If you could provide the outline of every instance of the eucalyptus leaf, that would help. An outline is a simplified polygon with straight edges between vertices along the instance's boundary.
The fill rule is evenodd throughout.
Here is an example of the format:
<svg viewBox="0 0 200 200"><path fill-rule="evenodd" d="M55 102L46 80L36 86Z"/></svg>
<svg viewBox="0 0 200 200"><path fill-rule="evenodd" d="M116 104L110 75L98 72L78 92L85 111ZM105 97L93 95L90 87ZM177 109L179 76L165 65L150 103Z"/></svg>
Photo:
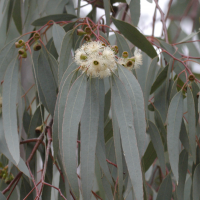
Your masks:
<svg viewBox="0 0 200 200"><path fill-rule="evenodd" d="M138 149L136 136L133 123L133 115L131 107L131 103L126 91L125 87L121 81L120 82L119 78L114 75L112 78L111 99L112 104L113 104L120 130L120 132L122 143L122 147L124 152L128 170L134 191L135 195L137 199L143 199L143 184L141 168L140 163L140 159ZM134 168L131 166L135 166Z"/></svg>
<svg viewBox="0 0 200 200"><path fill-rule="evenodd" d="M34 21L32 23L33 26L42 26L44 25L51 20L55 22L62 21L69 21L77 17L75 15L67 14L57 14L55 15L50 15L37 19Z"/></svg>
<svg viewBox="0 0 200 200"><path fill-rule="evenodd" d="M64 172L66 175L70 185L72 191L76 198L80 197L79 196L79 192L78 183L76 172L76 160L74 159L76 156L76 148L77 140L78 126L81 116L85 100L86 92L86 86L87 82L85 73L83 75L78 78L72 86L68 95L65 107L64 115L63 119L61 148L62 154L61 152L64 167L65 171Z"/></svg>
<svg viewBox="0 0 200 200"><path fill-rule="evenodd" d="M172 100L169 107L167 119L168 120L167 131L167 142L169 157L169 159L172 171L175 177L176 181L178 181L178 170L179 150L179 137L181 126L182 119L183 113L183 98L182 91L181 91L175 95Z"/></svg>
<svg viewBox="0 0 200 200"><path fill-rule="evenodd" d="M3 117L3 121L4 131L6 142L8 146L9 151L11 154L16 163L18 164L20 160L19 143L19 139L17 125L16 105L16 101L18 84L18 68L19 64L17 58L15 58L8 67L4 78L3 89L3 98L2 102L3 106L2 107Z"/></svg>

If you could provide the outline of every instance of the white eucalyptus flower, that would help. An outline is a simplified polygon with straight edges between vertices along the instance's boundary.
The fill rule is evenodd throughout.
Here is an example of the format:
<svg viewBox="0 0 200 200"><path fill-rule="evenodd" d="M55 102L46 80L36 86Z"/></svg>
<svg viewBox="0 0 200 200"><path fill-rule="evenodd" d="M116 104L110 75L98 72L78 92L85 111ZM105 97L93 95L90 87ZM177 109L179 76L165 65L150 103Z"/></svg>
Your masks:
<svg viewBox="0 0 200 200"><path fill-rule="evenodd" d="M134 68L136 69L140 67L140 64L141 66L143 62L142 61L142 54L138 51L140 50L135 50L134 54L135 60Z"/></svg>

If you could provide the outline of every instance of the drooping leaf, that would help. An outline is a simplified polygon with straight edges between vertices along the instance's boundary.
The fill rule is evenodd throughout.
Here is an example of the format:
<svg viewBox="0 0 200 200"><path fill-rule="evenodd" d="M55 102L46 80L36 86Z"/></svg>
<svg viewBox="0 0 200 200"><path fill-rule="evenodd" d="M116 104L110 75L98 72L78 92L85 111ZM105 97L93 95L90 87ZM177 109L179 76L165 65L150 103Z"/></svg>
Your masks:
<svg viewBox="0 0 200 200"><path fill-rule="evenodd" d="M187 103L188 119L188 129L189 141L191 152L193 158L194 164L196 161L196 136L195 138L196 134L196 120L195 111L194 98L191 90L188 86L187 91Z"/></svg>
<svg viewBox="0 0 200 200"><path fill-rule="evenodd" d="M16 51L16 47L15 46L14 41L11 41L11 42L7 44L4 48L1 49L0 54L0 82L2 81L5 74L7 68L11 62L13 58Z"/></svg>
<svg viewBox="0 0 200 200"><path fill-rule="evenodd" d="M108 167L106 160L105 150L102 147L101 143L97 141L96 152L96 156L99 164L102 170L104 175L108 181L111 186L114 187L113 181Z"/></svg>
<svg viewBox="0 0 200 200"><path fill-rule="evenodd" d="M199 180L200 174L200 164L198 164L195 169L193 177L193 186L192 191L193 195L193 199L199 199L200 197L200 189L199 191L200 183L200 178Z"/></svg>
<svg viewBox="0 0 200 200"><path fill-rule="evenodd" d="M107 120L110 109L111 101L111 90L108 90L108 91L105 96L105 100L104 113L104 121L106 121Z"/></svg>
<svg viewBox="0 0 200 200"><path fill-rule="evenodd" d="M64 112L65 104L67 97L71 84L72 78L74 77L75 73L75 71L74 71L69 74L66 71L65 74L63 76L63 82L61 83L57 99L54 113L53 130L53 144L54 154L54 158L56 158L59 150L59 142L61 146L62 130L62 121Z"/></svg>
<svg viewBox="0 0 200 200"><path fill-rule="evenodd" d="M17 164L11 154L8 148L7 142L6 141L4 132L3 127L3 120L1 116L0 118L0 152L6 156L9 160L10 161L21 171L28 177L30 176L28 169L25 163L21 157L18 164Z"/></svg>
<svg viewBox="0 0 200 200"><path fill-rule="evenodd" d="M146 116L147 114L148 106L148 102L151 89L152 83L153 85L153 80L152 78L155 72L157 65L157 57L153 59L148 70L146 79L145 90L144 94L145 104Z"/></svg>
<svg viewBox="0 0 200 200"><path fill-rule="evenodd" d="M149 145L148 145L144 155L142 158L142 161L141 162L143 166L143 170L146 172L153 163L157 156L157 155L152 142L149 142Z"/></svg>
<svg viewBox="0 0 200 200"><path fill-rule="evenodd" d="M63 75L63 74L67 68L69 63L69 58L71 54L71 50L73 42L73 36L74 30L71 30L67 32L64 37L62 43L60 55L60 59L58 73L58 77L59 75L58 79L58 81L59 79L58 84L60 84L61 79Z"/></svg>
<svg viewBox="0 0 200 200"><path fill-rule="evenodd" d="M81 118L81 151L80 155L81 159L81 173L82 191L83 199L85 200L90 199L92 194L91 191L92 190L95 171L95 154L97 138L98 128L99 108L99 104L97 94L95 88L95 80L91 78L88 82L87 87L86 97L82 115Z"/></svg>
<svg viewBox="0 0 200 200"><path fill-rule="evenodd" d="M122 153L121 145L120 132L119 127L115 113L113 106L112 109L112 114L113 130L113 136L115 149L116 159L117 168L118 186L118 191L119 199L122 199L123 182L123 170Z"/></svg>
<svg viewBox="0 0 200 200"><path fill-rule="evenodd" d="M169 65L167 65L167 66L163 68L161 72L160 72L156 78L156 79L153 84L151 88L150 94L154 93L156 90L156 89L160 87L167 77L167 74Z"/></svg>
<svg viewBox="0 0 200 200"><path fill-rule="evenodd" d="M104 7L105 11L106 21L106 25L109 26L110 24L110 0L103 0ZM107 33L109 33L109 29L107 29Z"/></svg>
<svg viewBox="0 0 200 200"><path fill-rule="evenodd" d="M179 150L179 137L181 126L182 119L183 113L183 98L182 91L181 91L175 95L172 100L169 107L167 119L168 120L167 131L167 142L169 157L169 159L172 171L176 179L177 182L178 180L178 170Z"/></svg>
<svg viewBox="0 0 200 200"><path fill-rule="evenodd" d="M42 26L44 25L51 20L55 22L62 21L69 21L77 17L75 15L67 14L57 14L55 15L50 15L37 19L34 21L32 23L33 26Z"/></svg>
<svg viewBox="0 0 200 200"><path fill-rule="evenodd" d="M185 149L180 153L179 160L179 179L177 188L176 193L177 191L177 196L178 200L180 200L184 199L184 189L187 172L188 166L188 154L186 150Z"/></svg>
<svg viewBox="0 0 200 200"><path fill-rule="evenodd" d="M189 153L190 153L190 149L189 140L188 131L187 133L186 126L184 120L182 120L181 129L180 133L180 137L179 138L182 144L187 151Z"/></svg>
<svg viewBox="0 0 200 200"><path fill-rule="evenodd" d="M131 16L131 20L134 26L137 26L140 18L140 0L131 0L129 5Z"/></svg>
<svg viewBox="0 0 200 200"><path fill-rule="evenodd" d="M181 43L186 41L190 39L199 33L200 32L193 32L180 41L177 43Z"/></svg>
<svg viewBox="0 0 200 200"><path fill-rule="evenodd" d="M126 22L121 21L114 18L112 18L112 20L115 25L124 36L131 42L136 46L143 51L152 58L156 57L157 55L157 54L155 50L149 41L147 40L145 36L138 31L135 27L130 24Z"/></svg>
<svg viewBox="0 0 200 200"><path fill-rule="evenodd" d="M6 200L6 198L0 191L0 199L2 200Z"/></svg>
<svg viewBox="0 0 200 200"><path fill-rule="evenodd" d="M62 140L61 144L62 158L65 171L64 172L67 176L71 189L76 198L80 197L79 196L79 190L77 177L76 170L76 147L77 141L78 125L81 117L82 111L84 105L86 93L86 86L87 82L85 73L83 75L78 78L72 86L70 90L68 95L64 113L62 131Z"/></svg>
<svg viewBox="0 0 200 200"><path fill-rule="evenodd" d="M128 170L134 191L135 195L137 199L143 199L143 184L141 168L140 163L140 159L138 149L136 136L133 123L133 118L132 107L131 103L126 91L125 87L121 81L120 82L119 78L114 75L112 78L111 99L112 104L113 104L120 130L122 145ZM132 167L135 166L134 168Z"/></svg>
<svg viewBox="0 0 200 200"><path fill-rule="evenodd" d="M45 50L41 48L40 53L38 60L38 70L37 68L38 75L37 73L38 78L41 88L43 94L46 101L48 110L51 115L53 116L56 100L56 87L53 76L48 59L45 54Z"/></svg>
<svg viewBox="0 0 200 200"><path fill-rule="evenodd" d="M15 3L14 4L12 16L15 23L17 29L20 34L22 34L22 24L21 9L21 0L15 0Z"/></svg>
<svg viewBox="0 0 200 200"><path fill-rule="evenodd" d="M119 66L118 69L119 77L125 86L126 89L129 95L131 102L133 111L134 125L137 141L139 152L140 158L143 156L144 152L146 137L146 123L145 116L144 103L144 99L143 95L142 90L136 78L135 77L129 70L122 66Z"/></svg>
<svg viewBox="0 0 200 200"><path fill-rule="evenodd" d="M18 165L20 159L19 146L19 141L17 125L16 105L16 101L18 84L18 67L19 63L17 58L15 58L8 67L4 78L3 89L3 101L2 106L3 118L3 122L5 137L8 148L13 158Z"/></svg>
<svg viewBox="0 0 200 200"><path fill-rule="evenodd" d="M169 173L163 181L158 192L158 194L156 200L163 200L163 196L165 200L171 200L172 192L172 185L171 174Z"/></svg>
<svg viewBox="0 0 200 200"><path fill-rule="evenodd" d="M22 177L22 179L20 191L20 198L23 199L24 199L31 190L32 189L30 184L26 178L27 177ZM27 198L27 200L32 200L33 198L33 193L31 193Z"/></svg>
<svg viewBox="0 0 200 200"><path fill-rule="evenodd" d="M62 42L65 35L65 30L59 25L54 23L52 29L52 33L54 42L58 55L60 54Z"/></svg>
<svg viewBox="0 0 200 200"><path fill-rule="evenodd" d="M127 51L129 55L130 58L132 55L130 48L126 40L123 35L120 34L116 32L115 34L117 42L117 44L119 51L119 55L122 56L123 51Z"/></svg>
<svg viewBox="0 0 200 200"><path fill-rule="evenodd" d="M159 133L158 129L154 123L150 121L149 122L149 126L148 133L150 134L151 140L153 144L154 148L156 151L156 153L158 157L159 161L163 174L165 174L165 163L164 152L164 148L161 137Z"/></svg>

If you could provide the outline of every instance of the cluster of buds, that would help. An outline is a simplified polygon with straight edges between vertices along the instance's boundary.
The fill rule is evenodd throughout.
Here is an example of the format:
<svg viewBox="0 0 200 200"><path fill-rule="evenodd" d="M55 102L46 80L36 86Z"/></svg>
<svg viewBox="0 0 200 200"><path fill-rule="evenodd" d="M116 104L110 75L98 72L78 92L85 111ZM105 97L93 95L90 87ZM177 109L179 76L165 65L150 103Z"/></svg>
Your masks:
<svg viewBox="0 0 200 200"><path fill-rule="evenodd" d="M40 39L40 35L37 31L36 33L34 33L33 37L35 41L34 45L33 46L34 51L36 51L40 50L42 46L41 45L38 40Z"/></svg>
<svg viewBox="0 0 200 200"><path fill-rule="evenodd" d="M91 41L91 37L90 36L92 33L92 31L90 27L86 27L83 31L83 29L77 29L77 35L81 36L85 35L84 38L84 39L86 42L90 42Z"/></svg>
<svg viewBox="0 0 200 200"><path fill-rule="evenodd" d="M18 54L23 58L27 58L26 46L24 40L21 39L15 43L16 48L21 48L18 50Z"/></svg>
<svg viewBox="0 0 200 200"><path fill-rule="evenodd" d="M6 184L9 184L14 178L13 174L10 173L9 175L8 170L8 166L5 167L0 169L0 178L4 180Z"/></svg>
<svg viewBox="0 0 200 200"><path fill-rule="evenodd" d="M124 51L122 54L122 58L118 58L118 63L122 65L130 70L132 70L134 67L135 69L139 68L140 65L142 65L142 54L137 50L135 50L134 55L134 57L130 57L129 59L129 55L127 51Z"/></svg>

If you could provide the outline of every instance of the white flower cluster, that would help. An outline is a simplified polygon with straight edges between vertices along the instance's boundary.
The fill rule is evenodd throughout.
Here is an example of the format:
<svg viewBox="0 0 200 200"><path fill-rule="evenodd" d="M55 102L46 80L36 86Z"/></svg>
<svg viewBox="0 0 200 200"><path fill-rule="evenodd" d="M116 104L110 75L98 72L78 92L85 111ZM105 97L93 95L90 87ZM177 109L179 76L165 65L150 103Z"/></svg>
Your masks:
<svg viewBox="0 0 200 200"><path fill-rule="evenodd" d="M103 78L111 75L111 72L115 70L116 68L116 64L115 55L113 51L109 46L105 46L102 42L97 41L94 41L83 44L79 49L76 50L75 55L75 61L79 66L80 64L80 69L84 72L86 72L88 76L97 77Z"/></svg>
<svg viewBox="0 0 200 200"><path fill-rule="evenodd" d="M136 69L140 67L141 64L142 66L142 54L138 51L140 50L135 50L134 55L134 57L128 58L130 57L126 57L118 58L118 63L124 66L130 70L132 70L134 66L134 69Z"/></svg>

